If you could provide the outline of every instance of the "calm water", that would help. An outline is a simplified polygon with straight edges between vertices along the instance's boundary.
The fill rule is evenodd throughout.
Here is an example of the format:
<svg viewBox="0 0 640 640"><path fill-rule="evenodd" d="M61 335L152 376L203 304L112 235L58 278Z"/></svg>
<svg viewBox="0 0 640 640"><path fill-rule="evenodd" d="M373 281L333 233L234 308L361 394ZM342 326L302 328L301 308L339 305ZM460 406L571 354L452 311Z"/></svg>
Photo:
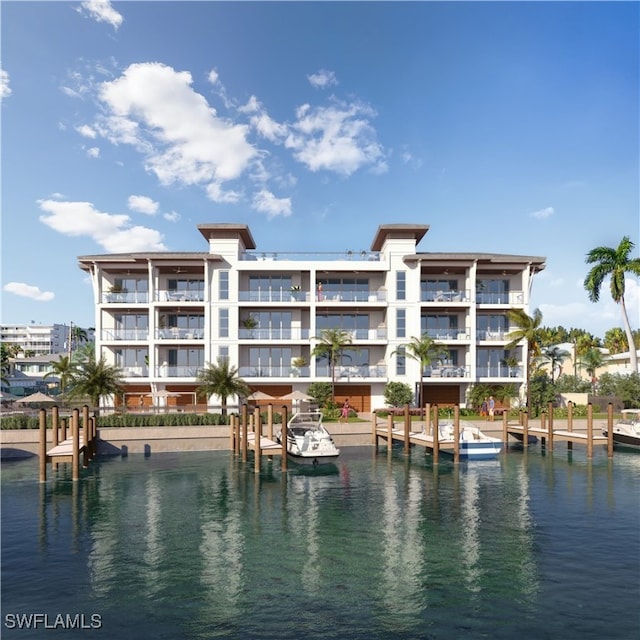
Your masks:
<svg viewBox="0 0 640 640"><path fill-rule="evenodd" d="M293 470L281 475L277 459L256 476L252 463L243 466L227 452L141 455L95 461L74 486L66 469L40 486L36 459L2 465L2 638L53 637L163 639L358 639L535 638L596 640L640 637L640 454L617 452L612 465L600 449L590 464L579 446L571 455L561 443L553 454L541 455L538 444L531 452L513 451L494 462L434 465L417 449L407 458L400 451L375 453L369 448L343 448L338 465L321 474ZM57 616L82 614L74 624L98 629L31 628L18 628L18 614L47 614L46 624L55 628Z"/></svg>

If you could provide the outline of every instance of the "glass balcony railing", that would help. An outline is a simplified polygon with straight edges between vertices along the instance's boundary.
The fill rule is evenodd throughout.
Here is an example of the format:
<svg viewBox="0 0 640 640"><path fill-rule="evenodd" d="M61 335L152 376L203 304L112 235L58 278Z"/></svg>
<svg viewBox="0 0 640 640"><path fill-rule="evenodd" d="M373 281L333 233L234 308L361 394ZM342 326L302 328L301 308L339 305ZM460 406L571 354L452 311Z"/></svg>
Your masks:
<svg viewBox="0 0 640 640"><path fill-rule="evenodd" d="M114 292L104 293L102 297L103 303L118 304L148 304L149 300L149 296L148 292L129 292L123 291L121 292Z"/></svg>
<svg viewBox="0 0 640 640"><path fill-rule="evenodd" d="M449 290L447 291L440 290L436 291L422 291L421 296L421 302L466 302L470 300L469 292L464 290Z"/></svg>
<svg viewBox="0 0 640 640"><path fill-rule="evenodd" d="M435 340L469 340L469 332L467 329L455 328L450 328L448 329L427 329L426 332L427 336Z"/></svg>
<svg viewBox="0 0 640 640"><path fill-rule="evenodd" d="M247 339L265 341L290 340L308 340L310 335L309 329L297 328L255 328L251 329L245 328L241 328L238 333L239 339Z"/></svg>
<svg viewBox="0 0 640 640"><path fill-rule="evenodd" d="M468 368L464 366L448 365L437 365L435 366L426 367L423 373L423 377L434 378L463 378L470 376Z"/></svg>
<svg viewBox="0 0 640 640"><path fill-rule="evenodd" d="M148 341L149 337L149 329L104 329L101 333L101 339L104 341L112 341L116 340L121 341Z"/></svg>
<svg viewBox="0 0 640 640"><path fill-rule="evenodd" d="M200 328L184 328L172 327L174 328L159 329L156 333L156 339L163 340L200 340L204 338L204 329Z"/></svg>

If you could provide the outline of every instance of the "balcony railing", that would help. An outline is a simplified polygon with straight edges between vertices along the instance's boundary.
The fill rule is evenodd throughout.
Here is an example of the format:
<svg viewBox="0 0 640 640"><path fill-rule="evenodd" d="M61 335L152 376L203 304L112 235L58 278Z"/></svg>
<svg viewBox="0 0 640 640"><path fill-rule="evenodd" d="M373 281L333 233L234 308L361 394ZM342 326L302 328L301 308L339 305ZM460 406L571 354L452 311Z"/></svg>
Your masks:
<svg viewBox="0 0 640 640"><path fill-rule="evenodd" d="M116 340L121 341L147 341L149 338L149 329L103 329L101 332L101 339L104 341L112 341Z"/></svg>
<svg viewBox="0 0 640 640"><path fill-rule="evenodd" d="M359 261L380 261L380 253L375 251L348 251L339 252L270 252L246 251L241 254L241 260L246 261L273 261L277 260L300 261L328 261L347 260L356 262Z"/></svg>
<svg viewBox="0 0 640 640"><path fill-rule="evenodd" d="M470 301L469 292L464 290L450 290L448 291L423 291L421 295L421 301L426 302L465 302Z"/></svg>
<svg viewBox="0 0 640 640"><path fill-rule="evenodd" d="M387 298L387 292L378 290L374 291L350 291L324 291L315 293L317 302L327 303L342 302L351 303L355 302L359 303L363 303L367 302L374 303L386 302Z"/></svg>
<svg viewBox="0 0 640 640"><path fill-rule="evenodd" d="M148 292L111 292L107 293L104 293L102 297L103 303L118 304L148 304L149 296Z"/></svg>
<svg viewBox="0 0 640 640"><path fill-rule="evenodd" d="M497 330L476 330L476 340L493 341L504 341L508 339L507 336L510 331L509 329L501 329Z"/></svg>
<svg viewBox="0 0 640 640"><path fill-rule="evenodd" d="M163 340L199 340L204 338L204 329L198 328L179 328L175 327L173 328L159 329L156 333L156 339Z"/></svg>
<svg viewBox="0 0 640 640"><path fill-rule="evenodd" d="M144 365L142 366L121 366L120 368L125 378L134 377L148 377L148 366Z"/></svg>
<svg viewBox="0 0 640 640"><path fill-rule="evenodd" d="M183 366L161 365L154 368L155 377L166 378L195 378L202 367L194 366Z"/></svg>
<svg viewBox="0 0 640 640"><path fill-rule="evenodd" d="M469 372L468 368L464 366L446 365L434 366L426 367L423 373L423 377L436 378L464 378L469 377Z"/></svg>
<svg viewBox="0 0 640 640"><path fill-rule="evenodd" d="M524 304L524 293L521 291L510 291L512 292L492 293L486 293L480 292L476 293L476 304Z"/></svg>
<svg viewBox="0 0 640 640"><path fill-rule="evenodd" d="M362 365L351 365L349 366L343 365L335 367L335 376L336 380L348 378L387 378L387 364L372 365L364 364ZM329 366L321 365L316 367L316 376L330 378L332 373Z"/></svg>
<svg viewBox="0 0 640 640"><path fill-rule="evenodd" d="M306 378L310 377L310 371L309 367L278 366L250 366L240 366L238 370L239 376L243 378L251 378L255 377L264 378L301 377Z"/></svg>
<svg viewBox="0 0 640 640"><path fill-rule="evenodd" d="M156 301L161 302L203 302L205 299L205 294L203 290L194 291L182 290L158 290L156 293Z"/></svg>
<svg viewBox="0 0 640 640"><path fill-rule="evenodd" d="M476 374L478 378L518 378L523 376L523 367L519 366L511 367L504 365L498 365L494 366L476 367Z"/></svg>
<svg viewBox="0 0 640 640"><path fill-rule="evenodd" d="M469 330L457 328L451 328L449 329L427 329L426 332L427 336L435 340L470 340Z"/></svg>
<svg viewBox="0 0 640 640"><path fill-rule="evenodd" d="M303 328L252 328L254 329L241 328L239 331L239 339L247 339L264 341L285 340L308 340L310 335L309 329Z"/></svg>

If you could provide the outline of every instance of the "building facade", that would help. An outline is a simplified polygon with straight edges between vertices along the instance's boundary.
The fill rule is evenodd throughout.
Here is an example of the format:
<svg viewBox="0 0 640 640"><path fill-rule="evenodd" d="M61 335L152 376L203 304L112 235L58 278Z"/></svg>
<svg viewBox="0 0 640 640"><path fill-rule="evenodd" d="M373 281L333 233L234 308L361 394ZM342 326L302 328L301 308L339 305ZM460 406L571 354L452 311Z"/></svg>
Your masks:
<svg viewBox="0 0 640 640"><path fill-rule="evenodd" d="M69 334L69 326L62 324L45 325L31 324L1 324L0 329L0 341L5 344L19 346L23 353L38 356L65 352Z"/></svg>
<svg viewBox="0 0 640 640"><path fill-rule="evenodd" d="M95 352L124 371L126 384L125 402L132 407L168 398L175 406L196 404L197 370L226 357L252 389L279 398L295 390L305 392L312 381L332 382L329 362L311 354L323 329L342 328L353 340L335 371L337 401L348 397L354 409L365 412L384 407L384 387L390 380L408 383L420 401L465 406L467 390L476 382L524 386L526 359L523 345L508 354L509 310L518 307L528 312L533 276L545 267L545 258L502 254L417 252L417 246L430 229L427 225L401 224L380 225L368 251L314 254L259 251L248 226L237 224L202 224L197 227L208 244L208 252L161 252L80 256L78 265L91 276L95 298ZM403 354L404 345L425 333L437 341L446 352L440 360L423 371L423 388L419 390L420 363ZM219 399L211 398L210 405L219 404Z"/></svg>

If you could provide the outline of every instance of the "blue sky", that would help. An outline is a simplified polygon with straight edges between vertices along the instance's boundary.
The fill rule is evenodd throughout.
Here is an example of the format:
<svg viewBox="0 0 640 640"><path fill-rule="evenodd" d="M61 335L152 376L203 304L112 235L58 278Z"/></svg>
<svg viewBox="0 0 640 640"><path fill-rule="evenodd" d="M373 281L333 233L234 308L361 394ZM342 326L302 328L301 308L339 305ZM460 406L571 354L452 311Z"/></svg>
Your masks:
<svg viewBox="0 0 640 640"><path fill-rule="evenodd" d="M631 2L474 2L319 2L1 2L2 105L2 323L94 323L92 289L77 265L78 255L146 250L207 251L197 223L236 222L249 224L260 251L339 251L368 249L379 224L416 223L431 225L418 250L513 253L547 257L547 269L534 281L532 306L542 309L545 325L583 328L601 337L608 328L623 325L606 287L597 306L589 302L583 287L586 252L597 246L617 246L625 234L640 246L639 133L639 4ZM627 281L627 302L633 329L640 325L638 279Z"/></svg>

